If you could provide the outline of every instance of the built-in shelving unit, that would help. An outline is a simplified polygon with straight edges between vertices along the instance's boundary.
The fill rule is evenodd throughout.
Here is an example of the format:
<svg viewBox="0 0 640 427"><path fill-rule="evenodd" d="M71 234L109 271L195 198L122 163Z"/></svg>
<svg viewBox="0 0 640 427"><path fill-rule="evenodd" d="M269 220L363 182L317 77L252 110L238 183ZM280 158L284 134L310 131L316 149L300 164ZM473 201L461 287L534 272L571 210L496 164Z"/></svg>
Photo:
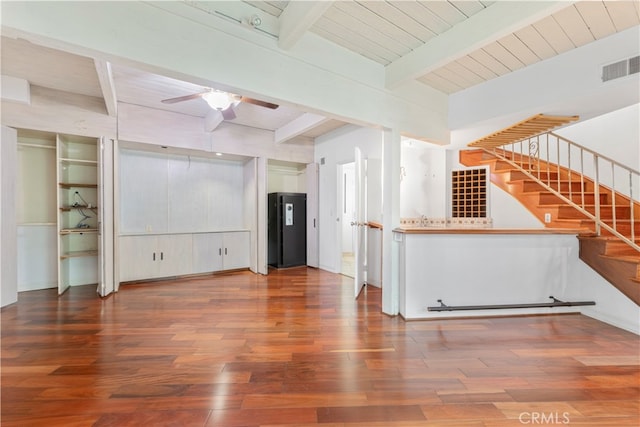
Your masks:
<svg viewBox="0 0 640 427"><path fill-rule="evenodd" d="M99 197L98 178L98 141L91 138L57 135L57 154L58 210L58 285L59 293L63 292L70 286L98 283L99 225L97 202Z"/></svg>
<svg viewBox="0 0 640 427"><path fill-rule="evenodd" d="M458 170L452 171L452 218L483 218L487 216L487 172L485 168L476 168L474 169Z"/></svg>

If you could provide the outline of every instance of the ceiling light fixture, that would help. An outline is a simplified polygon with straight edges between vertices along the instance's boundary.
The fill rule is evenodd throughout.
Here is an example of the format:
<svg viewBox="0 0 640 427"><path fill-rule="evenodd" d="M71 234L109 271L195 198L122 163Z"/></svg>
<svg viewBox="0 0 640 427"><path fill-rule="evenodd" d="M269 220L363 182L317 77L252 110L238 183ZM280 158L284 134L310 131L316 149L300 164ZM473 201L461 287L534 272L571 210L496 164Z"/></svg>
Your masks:
<svg viewBox="0 0 640 427"><path fill-rule="evenodd" d="M259 27L262 23L262 22L261 18L257 15L253 15L250 19L249 22L251 26L255 28Z"/></svg>
<svg viewBox="0 0 640 427"><path fill-rule="evenodd" d="M220 111L225 110L232 104L232 100L228 93L219 91L212 91L201 96L208 104L212 108Z"/></svg>

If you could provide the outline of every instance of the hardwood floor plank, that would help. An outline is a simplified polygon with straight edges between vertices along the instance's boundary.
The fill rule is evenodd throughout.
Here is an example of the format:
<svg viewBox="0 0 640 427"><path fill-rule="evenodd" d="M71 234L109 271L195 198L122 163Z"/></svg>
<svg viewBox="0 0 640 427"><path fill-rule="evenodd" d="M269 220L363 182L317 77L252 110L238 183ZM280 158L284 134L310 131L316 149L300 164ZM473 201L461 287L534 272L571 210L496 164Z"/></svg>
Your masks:
<svg viewBox="0 0 640 427"><path fill-rule="evenodd" d="M640 425L640 365L638 361L639 337L580 314L410 321L381 314L381 289L369 287L354 301L352 279L315 269L301 269L272 271L267 277L244 272L122 286L117 294L101 299L95 296L95 286L72 287L59 298L54 289L20 293L18 303L1 309L1 395L0 422L3 426L183 426L262 427L266 426L387 427L445 426L476 427L522 425L517 418L524 412L570 413L571 425Z"/></svg>

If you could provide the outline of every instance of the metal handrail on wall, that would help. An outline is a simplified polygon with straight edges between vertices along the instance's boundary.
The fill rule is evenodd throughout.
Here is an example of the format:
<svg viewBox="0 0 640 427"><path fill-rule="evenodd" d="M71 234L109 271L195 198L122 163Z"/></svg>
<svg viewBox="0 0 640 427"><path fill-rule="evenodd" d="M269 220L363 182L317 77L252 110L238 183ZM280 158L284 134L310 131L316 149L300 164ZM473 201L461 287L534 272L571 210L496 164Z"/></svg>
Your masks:
<svg viewBox="0 0 640 427"><path fill-rule="evenodd" d="M603 228L640 252L634 225L640 221L640 213L635 205L639 202L638 194L640 190L640 172L558 135L551 132L547 132L509 144L484 150L507 162L527 175L548 190L595 222L595 233L600 236ZM603 206L601 194L609 194L612 218L605 221L601 216ZM631 233L625 233L623 228L627 223ZM593 203L590 203L591 193L593 193Z"/></svg>

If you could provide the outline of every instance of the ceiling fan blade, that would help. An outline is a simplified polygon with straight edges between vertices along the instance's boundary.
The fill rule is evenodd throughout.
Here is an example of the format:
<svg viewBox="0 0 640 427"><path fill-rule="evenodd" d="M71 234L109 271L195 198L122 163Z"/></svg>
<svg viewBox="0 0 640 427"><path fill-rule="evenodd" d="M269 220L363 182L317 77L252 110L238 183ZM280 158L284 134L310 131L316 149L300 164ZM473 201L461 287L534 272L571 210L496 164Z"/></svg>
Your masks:
<svg viewBox="0 0 640 427"><path fill-rule="evenodd" d="M229 107L223 110L221 110L222 115L225 120L232 120L236 118L236 116L233 106L229 106Z"/></svg>
<svg viewBox="0 0 640 427"><path fill-rule="evenodd" d="M165 104L172 104L189 100L200 98L204 95L210 92L211 91L207 91L199 93L172 98L162 100L161 102Z"/></svg>
<svg viewBox="0 0 640 427"><path fill-rule="evenodd" d="M280 106L279 105L247 97L243 96L239 99L243 102L251 104L260 106L271 109L276 109Z"/></svg>

